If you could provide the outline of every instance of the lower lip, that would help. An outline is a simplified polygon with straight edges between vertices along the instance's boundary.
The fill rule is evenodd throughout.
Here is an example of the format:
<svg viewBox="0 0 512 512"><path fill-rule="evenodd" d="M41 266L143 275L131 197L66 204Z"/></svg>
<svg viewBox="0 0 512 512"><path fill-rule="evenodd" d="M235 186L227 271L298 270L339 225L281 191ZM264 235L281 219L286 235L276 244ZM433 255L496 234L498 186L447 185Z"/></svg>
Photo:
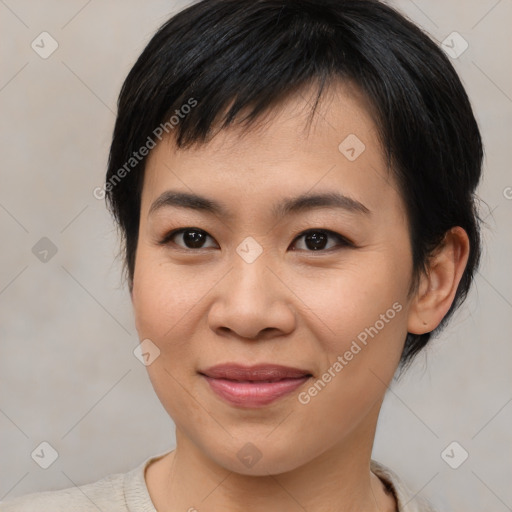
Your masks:
<svg viewBox="0 0 512 512"><path fill-rule="evenodd" d="M264 406L292 392L306 382L311 377L307 376L300 378L291 378L269 383L253 382L240 382L224 379L218 379L204 376L213 391L219 396L231 404L236 406L247 407L259 407Z"/></svg>

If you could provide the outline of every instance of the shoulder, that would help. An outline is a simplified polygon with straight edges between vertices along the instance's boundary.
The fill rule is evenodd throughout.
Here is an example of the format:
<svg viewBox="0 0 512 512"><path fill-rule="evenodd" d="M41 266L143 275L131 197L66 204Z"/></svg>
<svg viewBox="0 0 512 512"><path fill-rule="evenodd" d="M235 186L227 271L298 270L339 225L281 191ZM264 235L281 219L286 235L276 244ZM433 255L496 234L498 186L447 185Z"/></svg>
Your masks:
<svg viewBox="0 0 512 512"><path fill-rule="evenodd" d="M371 471L381 479L390 491L394 493L398 505L397 512L436 512L432 505L425 500L413 494L404 482L399 477L396 473L386 466L372 459L371 462Z"/></svg>
<svg viewBox="0 0 512 512"><path fill-rule="evenodd" d="M168 452L163 452L147 459L141 464L127 473L117 473L109 475L93 483L72 487L58 491L37 492L9 500L0 502L0 512L136 512L156 512L147 487L144 475L148 466L165 456Z"/></svg>
<svg viewBox="0 0 512 512"><path fill-rule="evenodd" d="M0 512L70 512L89 512L101 510L105 512L126 512L123 488L124 474L119 474L110 475L95 482L77 487L72 487L54 491L35 492L6 501L0 503Z"/></svg>
<svg viewBox="0 0 512 512"><path fill-rule="evenodd" d="M0 502L0 512L98 512L98 509L102 512L156 512L147 488L144 475L147 467L152 463L165 456L166 452L148 458L141 464L127 473L119 473L111 474L93 483L71 487L62 490L37 492Z"/></svg>

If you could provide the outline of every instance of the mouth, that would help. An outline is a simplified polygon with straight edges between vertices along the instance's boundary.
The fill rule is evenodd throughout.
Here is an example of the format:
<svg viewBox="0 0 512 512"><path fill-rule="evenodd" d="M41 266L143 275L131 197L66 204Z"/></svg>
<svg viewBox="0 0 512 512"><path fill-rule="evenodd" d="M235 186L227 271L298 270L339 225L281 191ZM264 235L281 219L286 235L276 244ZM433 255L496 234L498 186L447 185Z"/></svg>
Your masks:
<svg viewBox="0 0 512 512"><path fill-rule="evenodd" d="M313 375L307 370L278 365L262 364L249 367L236 364L221 364L199 372L205 379L214 393L230 405L249 408L255 408L267 405L291 393L310 379Z"/></svg>

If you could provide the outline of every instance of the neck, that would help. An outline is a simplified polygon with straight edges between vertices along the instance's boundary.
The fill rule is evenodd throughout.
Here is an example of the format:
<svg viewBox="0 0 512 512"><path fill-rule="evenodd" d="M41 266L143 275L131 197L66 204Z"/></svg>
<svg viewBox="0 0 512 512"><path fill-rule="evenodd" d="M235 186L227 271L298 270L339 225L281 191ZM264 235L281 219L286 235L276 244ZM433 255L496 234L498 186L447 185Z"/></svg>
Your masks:
<svg viewBox="0 0 512 512"><path fill-rule="evenodd" d="M357 430L340 445L332 447L306 464L288 472L263 476L244 475L227 470L208 457L186 436L177 428L176 435L177 446L175 450L147 468L146 477L149 493L158 511L190 511L229 512L242 509L248 512L343 512L363 510L367 512L395 512L396 503L393 497L387 494L381 481L370 470L370 460L376 422L369 428Z"/></svg>

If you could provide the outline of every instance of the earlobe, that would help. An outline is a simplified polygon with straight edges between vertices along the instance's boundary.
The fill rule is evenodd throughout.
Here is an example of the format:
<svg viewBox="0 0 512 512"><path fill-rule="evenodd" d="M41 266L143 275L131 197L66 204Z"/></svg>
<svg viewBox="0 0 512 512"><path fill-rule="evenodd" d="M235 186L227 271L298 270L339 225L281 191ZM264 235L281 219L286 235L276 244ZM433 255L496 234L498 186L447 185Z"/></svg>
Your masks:
<svg viewBox="0 0 512 512"><path fill-rule="evenodd" d="M460 227L455 227L447 232L442 242L429 259L426 272L421 276L418 289L409 309L408 332L415 334L422 334L433 331L441 322L451 306L468 260L470 247L467 233Z"/></svg>

